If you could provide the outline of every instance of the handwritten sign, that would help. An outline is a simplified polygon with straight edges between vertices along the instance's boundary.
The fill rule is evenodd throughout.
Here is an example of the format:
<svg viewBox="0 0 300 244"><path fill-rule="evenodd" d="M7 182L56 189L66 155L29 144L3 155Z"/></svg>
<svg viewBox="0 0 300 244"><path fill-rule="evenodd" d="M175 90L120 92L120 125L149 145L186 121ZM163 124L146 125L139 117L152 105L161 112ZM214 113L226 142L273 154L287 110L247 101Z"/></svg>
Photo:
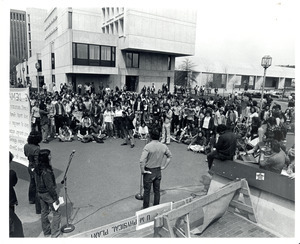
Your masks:
<svg viewBox="0 0 300 244"><path fill-rule="evenodd" d="M29 97L29 88L11 88L9 96L10 100L10 104L9 127L9 149L14 156L14 161L22 164L28 167L28 161L27 157L25 157L23 149L25 144L27 143L27 138L31 130L30 113L30 103L28 99Z"/></svg>

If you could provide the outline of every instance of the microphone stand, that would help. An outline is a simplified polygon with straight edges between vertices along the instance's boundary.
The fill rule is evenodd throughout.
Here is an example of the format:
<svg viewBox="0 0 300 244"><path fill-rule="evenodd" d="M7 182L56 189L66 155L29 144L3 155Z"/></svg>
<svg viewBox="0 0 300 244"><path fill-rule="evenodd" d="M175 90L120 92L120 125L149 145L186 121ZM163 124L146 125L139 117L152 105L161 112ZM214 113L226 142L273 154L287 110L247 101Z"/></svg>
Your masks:
<svg viewBox="0 0 300 244"><path fill-rule="evenodd" d="M64 184L65 193L66 209L66 218L67 222L66 225L65 225L61 227L61 231L64 233L68 233L72 232L75 228L75 226L71 224L69 224L68 213L68 209L67 207L68 203L67 186L67 179L66 175L68 171L70 164L74 154L75 154L75 150L73 150L73 151L70 155L68 165L65 172L63 179L61 182L61 184Z"/></svg>

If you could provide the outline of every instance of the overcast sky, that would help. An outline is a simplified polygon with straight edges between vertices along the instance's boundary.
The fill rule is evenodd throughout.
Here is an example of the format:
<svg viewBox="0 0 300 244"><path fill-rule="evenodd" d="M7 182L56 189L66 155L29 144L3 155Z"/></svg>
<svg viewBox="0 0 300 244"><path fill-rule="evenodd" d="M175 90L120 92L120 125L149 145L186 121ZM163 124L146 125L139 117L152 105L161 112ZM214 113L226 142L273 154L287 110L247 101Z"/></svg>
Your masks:
<svg viewBox="0 0 300 244"><path fill-rule="evenodd" d="M264 55L271 55L273 59L273 64L295 64L295 37L297 32L299 32L299 28L295 29L296 25L294 13L295 4L291 1L268 0L254 1L233 1L229 0L223 1L216 1L212 0L210 1L200 2L197 6L197 15L198 19L197 24L197 31L195 56L195 60L225 63L229 65L246 65L256 63L260 63L261 59Z"/></svg>
<svg viewBox="0 0 300 244"><path fill-rule="evenodd" d="M296 33L300 31L296 26L295 10L297 0L204 0L192 1L188 0L182 1L173 0L131 1L101 1L87 0L85 5L80 1L63 1L64 6L81 7L104 6L153 7L162 6L160 7L191 8L197 10L197 29L195 55L192 59L195 63L205 63L212 64L216 63L229 66L238 66L260 64L261 58L265 55L271 55L273 59L273 64L295 64L295 41ZM54 6L62 6L62 1L12 1L1 0L1 4L4 3L11 8L26 10L26 7L35 7L49 9Z"/></svg>

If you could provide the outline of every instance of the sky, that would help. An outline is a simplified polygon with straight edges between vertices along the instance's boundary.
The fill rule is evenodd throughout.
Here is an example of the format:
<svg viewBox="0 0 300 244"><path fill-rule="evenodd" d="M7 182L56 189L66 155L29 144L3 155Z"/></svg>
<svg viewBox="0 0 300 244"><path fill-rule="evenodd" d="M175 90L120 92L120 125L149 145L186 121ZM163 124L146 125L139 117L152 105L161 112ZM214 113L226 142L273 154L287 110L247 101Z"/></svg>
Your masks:
<svg viewBox="0 0 300 244"><path fill-rule="evenodd" d="M287 0L283 1L275 0L247 1L218 1L212 0L210 1L201 1L197 6L197 30L195 56L192 60L211 63L217 62L229 65L246 65L256 63L260 64L261 58L265 55L270 55L273 59L273 64L295 65L295 47L297 28L296 29L295 7L295 2Z"/></svg>
<svg viewBox="0 0 300 244"><path fill-rule="evenodd" d="M193 1L189 0L181 1L173 0L157 1L159 0L145 1L100 1L88 0L84 2L90 5L85 4L81 1L64 1L62 6L62 1L38 1L34 0L28 1L0 0L0 4L8 8L14 8L26 11L26 7L34 7L50 9L54 6L60 6L64 7L69 6L75 7L108 6L148 7L177 8L194 8L197 12L196 40L195 49L195 56L190 58L194 63L217 64L232 66L236 66L251 65L256 63L260 64L261 58L265 55L270 55L273 59L273 64L295 65L295 46L297 29L296 26L296 6L297 0L203 0Z"/></svg>

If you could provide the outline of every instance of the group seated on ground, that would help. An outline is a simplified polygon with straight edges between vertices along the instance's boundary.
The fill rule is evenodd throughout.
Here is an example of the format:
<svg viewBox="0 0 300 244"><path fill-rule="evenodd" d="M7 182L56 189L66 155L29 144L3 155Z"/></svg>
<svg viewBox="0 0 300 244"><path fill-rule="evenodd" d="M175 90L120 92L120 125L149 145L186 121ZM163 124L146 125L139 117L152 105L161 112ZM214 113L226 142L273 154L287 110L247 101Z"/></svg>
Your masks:
<svg viewBox="0 0 300 244"><path fill-rule="evenodd" d="M285 147L287 131L294 131L295 117L294 102L289 102L289 106L285 111L281 111L281 106L275 103L268 97L263 100L262 110L260 112L260 104L249 96L239 96L232 94L225 97L218 94L206 96L201 93L193 96L189 94L171 94L166 87L155 93L155 88L143 89L140 93L128 92L125 86L122 90L115 86L115 89L101 88L97 92L88 90L81 94L74 92L65 85L60 92L35 94L31 95L32 130L37 130L42 133L46 143L58 137L60 141L71 141L75 138L85 143L94 141L101 143L107 138L121 138L125 137L122 115L123 111L132 118L134 138L148 139L149 130L154 127L159 128L162 132L164 104L169 104L173 113L171 123L171 139L176 142L186 144L188 150L207 154L213 149L218 139L216 129L218 125L223 124L238 136L238 151L245 152L253 149L259 142L277 140L285 153L289 152ZM40 123L43 117L43 125ZM45 123L45 113L47 122Z"/></svg>

